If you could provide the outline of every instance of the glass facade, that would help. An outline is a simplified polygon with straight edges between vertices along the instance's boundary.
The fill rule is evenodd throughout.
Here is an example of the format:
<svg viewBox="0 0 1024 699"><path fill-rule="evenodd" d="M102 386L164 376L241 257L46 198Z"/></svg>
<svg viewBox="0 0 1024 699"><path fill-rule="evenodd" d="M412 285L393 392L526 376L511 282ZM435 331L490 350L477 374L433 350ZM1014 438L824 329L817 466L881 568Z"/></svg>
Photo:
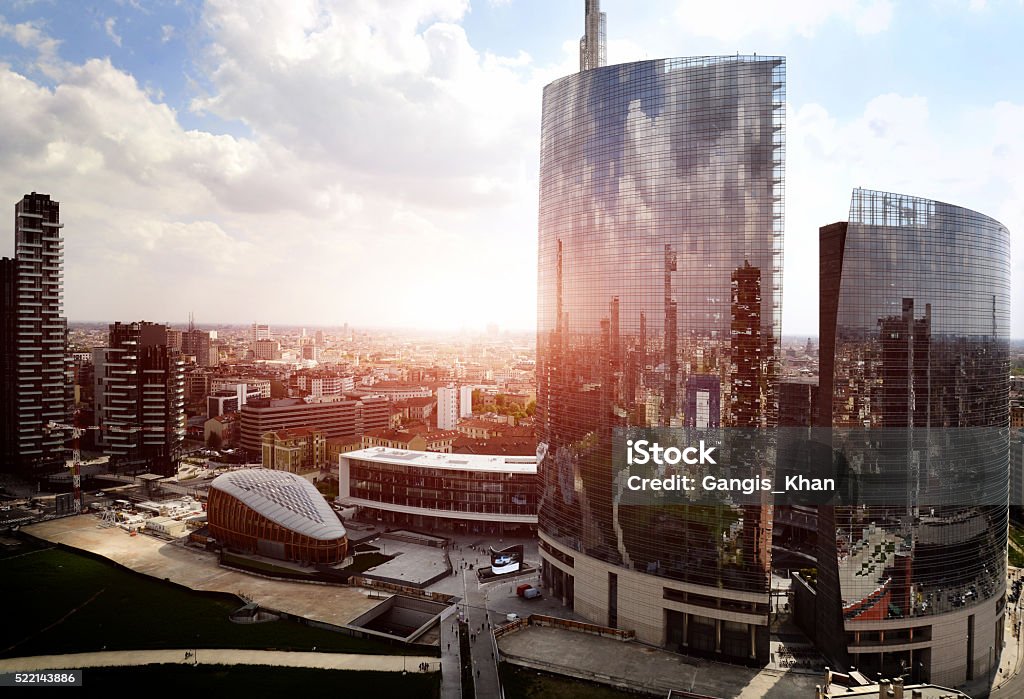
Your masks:
<svg viewBox="0 0 1024 699"><path fill-rule="evenodd" d="M823 425L831 423L837 459L862 486L838 506L823 512L821 533L834 529L835 538L820 534L820 595L842 615L842 643L851 663L866 673L912 672L915 679L957 684L984 674L1000 654L1006 570L1009 402L1010 243L1008 230L993 219L966 209L921 198L858 189L853 192L849 221L821 228L821 413ZM888 498L866 497L868 491L888 493Z"/></svg>
<svg viewBox="0 0 1024 699"><path fill-rule="evenodd" d="M472 534L527 535L536 532L537 514L537 476L534 457L518 457L448 454L400 449L368 448L342 454L339 461L339 497L343 504L360 508L362 516L393 525L436 531Z"/></svg>
<svg viewBox="0 0 1024 699"><path fill-rule="evenodd" d="M350 472L350 497L379 503L429 509L440 514L457 512L487 514L533 516L536 512L536 477L534 473L491 472L427 468L349 458Z"/></svg>
<svg viewBox="0 0 1024 699"><path fill-rule="evenodd" d="M666 578L722 591L739 590L767 595L769 575L768 512L750 508L723 511L619 505L612 465L612 429L632 426L769 427L777 423L777 349L780 336L783 223L784 63L783 58L738 56L656 60L592 69L557 80L545 88L542 118L539 221L538 350L539 525L546 583L569 604L584 597L602 601L580 612L633 629L632 607L622 602L630 587L617 577L613 596L605 576L572 579L563 561L589 557L611 571L626 569L643 574L653 585ZM704 616L690 615L680 645L697 636ZM663 629L653 641L670 644L674 632ZM720 639L711 641L710 651L730 654ZM732 628L711 626L713 639ZM749 657L747 645L734 654Z"/></svg>

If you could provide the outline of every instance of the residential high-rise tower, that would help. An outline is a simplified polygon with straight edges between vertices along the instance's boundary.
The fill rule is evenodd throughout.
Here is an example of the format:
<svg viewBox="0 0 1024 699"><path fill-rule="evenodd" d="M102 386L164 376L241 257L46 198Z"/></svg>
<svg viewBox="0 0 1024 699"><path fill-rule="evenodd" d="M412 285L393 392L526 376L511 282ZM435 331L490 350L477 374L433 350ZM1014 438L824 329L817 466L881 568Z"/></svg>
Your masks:
<svg viewBox="0 0 1024 699"><path fill-rule="evenodd" d="M67 352L67 323L62 314L63 284L63 248L59 204L48 195L33 193L24 196L15 206L15 258L0 261L0 288L2 295L0 314L0 465L38 476L60 471L65 465L65 443L70 436L65 429L46 427L51 423L70 424L73 400L72 361Z"/></svg>
<svg viewBox="0 0 1024 699"><path fill-rule="evenodd" d="M184 368L180 353L168 346L166 326L143 321L131 323L114 323L110 327L107 347L93 350L96 370L95 413L97 422L101 428L104 451L135 468L168 475L173 474L175 458L185 435L184 391Z"/></svg>

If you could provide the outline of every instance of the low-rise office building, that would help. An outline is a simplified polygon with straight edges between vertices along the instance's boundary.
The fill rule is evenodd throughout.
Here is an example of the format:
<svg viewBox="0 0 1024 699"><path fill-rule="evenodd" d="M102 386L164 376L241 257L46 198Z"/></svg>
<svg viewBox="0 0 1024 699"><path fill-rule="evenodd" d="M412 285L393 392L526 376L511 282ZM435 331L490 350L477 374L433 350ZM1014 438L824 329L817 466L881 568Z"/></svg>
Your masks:
<svg viewBox="0 0 1024 699"><path fill-rule="evenodd" d="M341 454L339 458L339 498L343 505L360 507L360 516L393 525L445 532L502 535L525 535L535 531L537 523L536 456L458 455L375 447Z"/></svg>

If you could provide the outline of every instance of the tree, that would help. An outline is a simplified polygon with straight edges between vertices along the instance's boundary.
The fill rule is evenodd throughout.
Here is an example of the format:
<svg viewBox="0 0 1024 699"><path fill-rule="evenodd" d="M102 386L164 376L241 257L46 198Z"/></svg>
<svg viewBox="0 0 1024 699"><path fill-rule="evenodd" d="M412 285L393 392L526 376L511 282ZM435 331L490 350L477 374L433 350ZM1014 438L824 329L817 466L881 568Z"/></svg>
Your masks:
<svg viewBox="0 0 1024 699"><path fill-rule="evenodd" d="M219 433L215 431L211 431L207 439L207 447L211 449L217 450L221 448L222 444L222 439Z"/></svg>

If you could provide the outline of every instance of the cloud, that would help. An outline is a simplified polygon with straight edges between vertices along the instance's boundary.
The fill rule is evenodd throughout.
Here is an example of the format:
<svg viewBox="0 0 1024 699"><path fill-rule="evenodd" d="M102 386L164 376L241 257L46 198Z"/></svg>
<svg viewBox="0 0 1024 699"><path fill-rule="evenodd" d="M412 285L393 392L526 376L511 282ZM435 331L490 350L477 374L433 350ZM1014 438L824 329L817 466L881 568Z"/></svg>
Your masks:
<svg viewBox="0 0 1024 699"><path fill-rule="evenodd" d="M58 54L61 42L45 33L43 23L36 21L31 21L15 24L7 23L4 18L0 15L0 37L5 37L11 39L21 47L36 52L37 59L33 67L48 77L55 77L59 75L61 63Z"/></svg>
<svg viewBox="0 0 1024 699"><path fill-rule="evenodd" d="M278 321L450 327L497 322L526 329L533 325L538 137L541 88L563 68L535 65L529 54L495 55L474 48L460 23L468 7L464 1L426 2L390 3L386 12L373 3L210 3L202 16L201 82L208 90L193 102L192 109L247 124L249 137L236 137L186 129L159 92L103 58L62 64L60 79L52 89L1 65L0 146L7 166L0 173L0 189L13 198L30 190L49 192L61 202L66 238L66 311L71 319L179 319L191 308L209 320L242 320L257 317Z"/></svg>
<svg viewBox="0 0 1024 699"><path fill-rule="evenodd" d="M810 37L831 20L850 23L858 34L874 34L887 30L892 22L893 8L892 0L789 0L784 7L761 0L742 0L738 2L706 2L702 0L679 0L675 14L677 20L687 33L728 41L756 34L763 34L778 38L794 35Z"/></svg>
<svg viewBox="0 0 1024 699"><path fill-rule="evenodd" d="M161 43L167 43L176 36L176 31L174 26L169 24L161 25Z"/></svg>
<svg viewBox="0 0 1024 699"><path fill-rule="evenodd" d="M104 23L104 28L105 32L115 45L120 48L122 45L122 37L116 33L116 17L108 17Z"/></svg>

